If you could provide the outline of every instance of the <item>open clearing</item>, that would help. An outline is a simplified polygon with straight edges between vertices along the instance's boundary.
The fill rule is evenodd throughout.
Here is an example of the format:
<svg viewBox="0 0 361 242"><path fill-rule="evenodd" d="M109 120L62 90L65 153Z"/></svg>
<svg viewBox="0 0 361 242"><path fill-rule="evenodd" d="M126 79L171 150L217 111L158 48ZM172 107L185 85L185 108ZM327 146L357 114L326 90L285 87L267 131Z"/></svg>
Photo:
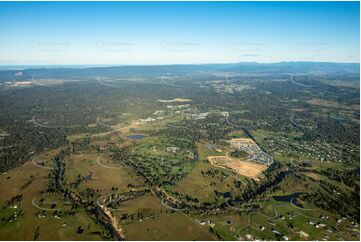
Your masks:
<svg viewBox="0 0 361 242"><path fill-rule="evenodd" d="M263 171L266 170L267 166L265 165L255 163L241 160L237 159L230 158L226 156L208 156L207 158L210 163L216 167L227 168L231 169L235 171L239 174L245 176L250 177L256 180L258 180Z"/></svg>
<svg viewBox="0 0 361 242"><path fill-rule="evenodd" d="M313 99L307 100L307 103L317 106L322 106L327 107L338 108L345 109L358 110L359 108L359 106L358 105L354 105L348 106L338 102L332 100L328 100L316 98L311 98Z"/></svg>
<svg viewBox="0 0 361 242"><path fill-rule="evenodd" d="M142 214L143 218L139 218L126 222L122 226L125 228L127 240L213 240L212 236L209 235L206 229L204 229L193 220L180 212L171 212L171 210L164 208L154 196L150 195L146 195L124 202L121 206L123 214L134 215L134 219L138 213Z"/></svg>
<svg viewBox="0 0 361 242"><path fill-rule="evenodd" d="M210 202L214 200L216 196L214 190L224 193L229 191L236 194L239 189L234 186L234 179L231 175L225 178L223 176L222 171L228 174L232 172L223 169L225 168L220 168L212 166L210 163L198 162L195 166L190 173L189 173L177 184L172 188L172 190L186 195L190 195L197 198L202 202ZM216 170L218 174L214 176L206 175L201 175L204 174L211 170ZM242 180L241 176L236 180ZM220 181L220 177L222 177L222 181Z"/></svg>
<svg viewBox="0 0 361 242"><path fill-rule="evenodd" d="M28 161L21 166L5 173L0 176L0 220L0 228L2 232L0 234L0 240L34 240L35 231L39 228L39 233L38 240L99 240L103 238L99 235L104 229L99 225L86 213L84 209L80 207L76 209L76 213L70 216L66 215L55 218L54 215L55 210L49 211L44 211L44 217L38 217L37 213L43 211L33 205L32 200L42 197L42 191L46 190L47 176L49 170L40 168L34 165L32 161ZM22 200L18 203L17 208L12 208L7 205L7 201L17 195L22 195ZM59 204L56 208L62 209L64 205L60 200L55 199L58 195L45 198L45 203L55 203ZM17 220L7 221L9 217L15 213L19 213L22 209L24 215L18 216ZM76 231L79 226L85 227L85 231L81 234L77 234ZM46 154L40 154L40 156L46 156ZM51 153L55 152L52 149Z"/></svg>
<svg viewBox="0 0 361 242"><path fill-rule="evenodd" d="M102 157L102 159L98 162L106 164L103 166L99 165L97 162L99 155L92 153L84 153L82 154L72 154L69 159L67 163L66 171L66 175L69 181L75 181L78 176L85 177L91 173L92 175L89 180L85 180L80 184L79 189L82 190L88 188L99 189L101 195L105 195L111 192L111 188L115 187L124 192L129 190L128 184L138 185L142 183L141 179L137 178L129 168L122 166L114 166L114 168L120 168L118 169L107 168L106 166L111 166L114 164L110 164L104 163L103 159L107 156Z"/></svg>

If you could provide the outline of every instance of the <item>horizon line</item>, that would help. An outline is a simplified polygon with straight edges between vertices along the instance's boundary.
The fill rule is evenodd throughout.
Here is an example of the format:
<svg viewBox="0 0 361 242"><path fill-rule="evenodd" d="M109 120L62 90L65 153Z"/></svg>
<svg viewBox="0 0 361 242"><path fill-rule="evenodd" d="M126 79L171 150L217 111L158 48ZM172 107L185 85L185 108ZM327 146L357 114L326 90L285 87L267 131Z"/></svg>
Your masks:
<svg viewBox="0 0 361 242"><path fill-rule="evenodd" d="M239 64L265 64L265 65L269 64L292 63L318 63L341 64L360 64L360 62L351 62L323 61L313 61L303 60L300 60L296 61L286 61L264 62L251 61L229 62L220 62L198 63L176 63L168 64L164 63L154 64L115 64L117 63L111 64L95 64L97 63L91 64L78 63L66 64L63 63L59 64L1 64L0 62L0 66L4 67L9 66L82 66L87 67L85 66L102 67L115 67L138 66L163 66L186 65L216 65Z"/></svg>

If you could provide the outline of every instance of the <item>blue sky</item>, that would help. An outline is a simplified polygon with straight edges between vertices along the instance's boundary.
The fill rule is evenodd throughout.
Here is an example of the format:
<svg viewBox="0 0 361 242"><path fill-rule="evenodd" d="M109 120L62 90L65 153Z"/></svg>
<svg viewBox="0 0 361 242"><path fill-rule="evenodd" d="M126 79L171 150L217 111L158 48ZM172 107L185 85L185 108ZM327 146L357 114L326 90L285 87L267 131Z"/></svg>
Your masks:
<svg viewBox="0 0 361 242"><path fill-rule="evenodd" d="M359 62L360 23L359 2L149 2L0 2L0 64L6 65L45 64L165 64L188 63L221 63L255 61L259 62L304 61Z"/></svg>

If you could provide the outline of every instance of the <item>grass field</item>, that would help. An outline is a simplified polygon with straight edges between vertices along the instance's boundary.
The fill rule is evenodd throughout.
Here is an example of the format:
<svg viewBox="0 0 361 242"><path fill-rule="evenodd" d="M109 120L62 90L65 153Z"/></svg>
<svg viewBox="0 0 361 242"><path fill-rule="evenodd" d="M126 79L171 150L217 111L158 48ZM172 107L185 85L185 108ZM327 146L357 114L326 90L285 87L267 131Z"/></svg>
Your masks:
<svg viewBox="0 0 361 242"><path fill-rule="evenodd" d="M228 147L223 148L221 152L217 152L217 145L212 145L198 142L196 145L197 151L200 158L200 160L207 160L207 157L210 156L225 155L228 150ZM210 148L211 146L215 148L211 149Z"/></svg>
<svg viewBox="0 0 361 242"><path fill-rule="evenodd" d="M38 166L43 166L46 168L53 168L54 165L53 158L61 149L62 148L57 148L59 149L55 149L51 150L38 154L35 155L33 161L34 163L40 165Z"/></svg>
<svg viewBox="0 0 361 242"><path fill-rule="evenodd" d="M197 218L198 221L203 221L208 223L208 221L213 224L214 224L213 229L215 231L225 240L236 240L239 234L239 232L242 228L246 226L248 221L246 216L239 216L239 214L235 213L232 211L227 213L216 215L207 215Z"/></svg>
<svg viewBox="0 0 361 242"><path fill-rule="evenodd" d="M214 201L215 197L215 189L219 192L231 192L236 195L238 189L234 186L234 182L235 178L233 178L234 175L229 171L215 167L208 163L202 162L198 162L195 166L190 173L189 173L176 185L171 189L178 192L186 195L187 194L192 196L198 198L200 202L210 201ZM202 171L206 172L211 169L218 170L219 174L213 177L212 176L202 175ZM229 175L228 177L223 177L222 172ZM236 177L242 181L242 177Z"/></svg>
<svg viewBox="0 0 361 242"><path fill-rule="evenodd" d="M102 161L102 157L98 160L99 155L92 153L84 153L82 154L72 154L67 162L66 171L66 176L68 180L73 181L80 175L80 177L84 177L92 173L91 179L82 181L78 189L82 190L88 187L96 190L99 189L101 195L106 195L111 193L112 186L118 188L118 192L122 192L130 190L127 186L129 184L138 185L142 183L141 179L135 176L132 170L124 166L116 166L112 164L107 164ZM103 166L99 164L104 164Z"/></svg>
<svg viewBox="0 0 361 242"><path fill-rule="evenodd" d="M330 100L321 99L317 98L312 98L314 99L307 100L307 103L317 106L321 106L328 107L344 109L358 110L359 108L359 106L357 105L348 106L343 104L336 101Z"/></svg>
<svg viewBox="0 0 361 242"><path fill-rule="evenodd" d="M21 166L6 173L0 176L0 202L1 206L0 213L1 220L0 225L1 232L0 237L1 240L34 240L35 232L39 227L37 240L98 240L103 238L99 234L105 229L94 223L94 221L82 208L78 208L75 214L71 216L67 215L54 218L54 210L48 211L43 211L44 217L39 217L37 214L42 211L32 204L33 200L42 197L41 192L46 188L47 180L47 175L49 170L37 167L30 160ZM7 201L17 195L22 195L22 199L17 208L10 208L6 205ZM45 206L48 207L47 203L60 203L57 200L57 194L53 196L45 197ZM19 214L22 209L23 215L18 217L16 220L8 221L9 216L15 213ZM76 231L79 226L86 228L82 234L77 234ZM24 187L30 180L30 184ZM62 209L62 205L58 208Z"/></svg>
<svg viewBox="0 0 361 242"><path fill-rule="evenodd" d="M124 223L123 227L125 228L127 240L213 240L209 233L189 217L179 212L172 213L169 209L163 207L156 198L151 195L146 195L123 203L121 207L122 209L120 213L135 214L139 212L143 214L143 219L135 219L130 222Z"/></svg>

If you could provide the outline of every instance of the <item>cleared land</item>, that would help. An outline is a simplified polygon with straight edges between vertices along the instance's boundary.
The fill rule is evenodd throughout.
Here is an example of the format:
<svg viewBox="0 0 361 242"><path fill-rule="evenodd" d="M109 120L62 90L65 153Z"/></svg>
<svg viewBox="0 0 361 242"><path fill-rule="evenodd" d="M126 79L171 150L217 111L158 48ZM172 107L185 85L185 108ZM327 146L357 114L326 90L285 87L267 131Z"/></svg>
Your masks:
<svg viewBox="0 0 361 242"><path fill-rule="evenodd" d="M74 215L63 214L58 217L54 215L55 210L47 211L41 210L32 204L32 200L42 198L42 193L45 189L48 181L47 176L49 170L40 168L34 165L31 160L21 166L0 176L0 206L1 204L0 213L0 240L34 240L37 229L39 234L36 240L99 240L103 239L100 235L104 229L101 225L97 224L81 207L77 208ZM64 204L60 202L54 197L45 197L44 203L55 203L58 205L54 208L64 209ZM8 201L16 195L22 195L22 199L16 203L16 209L13 205L9 206ZM86 228L82 234L77 234L76 232L79 226ZM15 214L18 215L16 219L8 219ZM39 218L38 213L42 212L43 216ZM48 207L46 204L43 206Z"/></svg>
<svg viewBox="0 0 361 242"><path fill-rule="evenodd" d="M108 157L103 157L98 161L99 156L97 154L87 153L81 154L72 154L67 162L66 175L69 181L75 181L78 176L83 177L89 176L90 173L91 175L88 180L84 180L80 183L79 188L81 190L88 188L99 189L101 195L105 195L111 192L111 188L115 187L119 189L119 191L128 191L128 184L138 185L142 183L141 179L137 178L129 168L122 166L117 166L114 164L109 164L103 161ZM104 164L103 166L99 164Z"/></svg>
<svg viewBox="0 0 361 242"><path fill-rule="evenodd" d="M235 171L239 174L244 176L254 178L252 179L258 180L263 171L266 170L267 166L265 165L255 163L241 160L237 159L230 158L226 156L208 156L207 158L210 163L215 166L223 168L229 168Z"/></svg>
<svg viewBox="0 0 361 242"><path fill-rule="evenodd" d="M151 195L146 195L141 197L122 203L121 208L121 214L133 215L134 219L130 221L123 221L123 227L125 228L127 240L213 240L213 237L209 235L208 231L199 225L189 217L179 212L172 212L168 209L163 207L156 198ZM138 218L137 214L141 214L142 218Z"/></svg>
<svg viewBox="0 0 361 242"><path fill-rule="evenodd" d="M331 107L336 108L349 109L353 109L358 110L359 108L359 106L358 105L354 105L348 106L338 102L332 100L328 100L316 98L311 98L313 99L307 100L307 103L318 106Z"/></svg>
<svg viewBox="0 0 361 242"><path fill-rule="evenodd" d="M210 202L215 200L216 196L214 191L216 190L223 193L230 192L236 195L239 191L239 188L235 187L235 180L241 181L243 183L247 178L233 174L233 171L227 169L221 168L216 167L207 162L198 162L195 166L190 173L189 173L177 184L172 188L172 190L185 195L190 195L197 198L200 202ZM212 174L208 174L211 172Z"/></svg>

